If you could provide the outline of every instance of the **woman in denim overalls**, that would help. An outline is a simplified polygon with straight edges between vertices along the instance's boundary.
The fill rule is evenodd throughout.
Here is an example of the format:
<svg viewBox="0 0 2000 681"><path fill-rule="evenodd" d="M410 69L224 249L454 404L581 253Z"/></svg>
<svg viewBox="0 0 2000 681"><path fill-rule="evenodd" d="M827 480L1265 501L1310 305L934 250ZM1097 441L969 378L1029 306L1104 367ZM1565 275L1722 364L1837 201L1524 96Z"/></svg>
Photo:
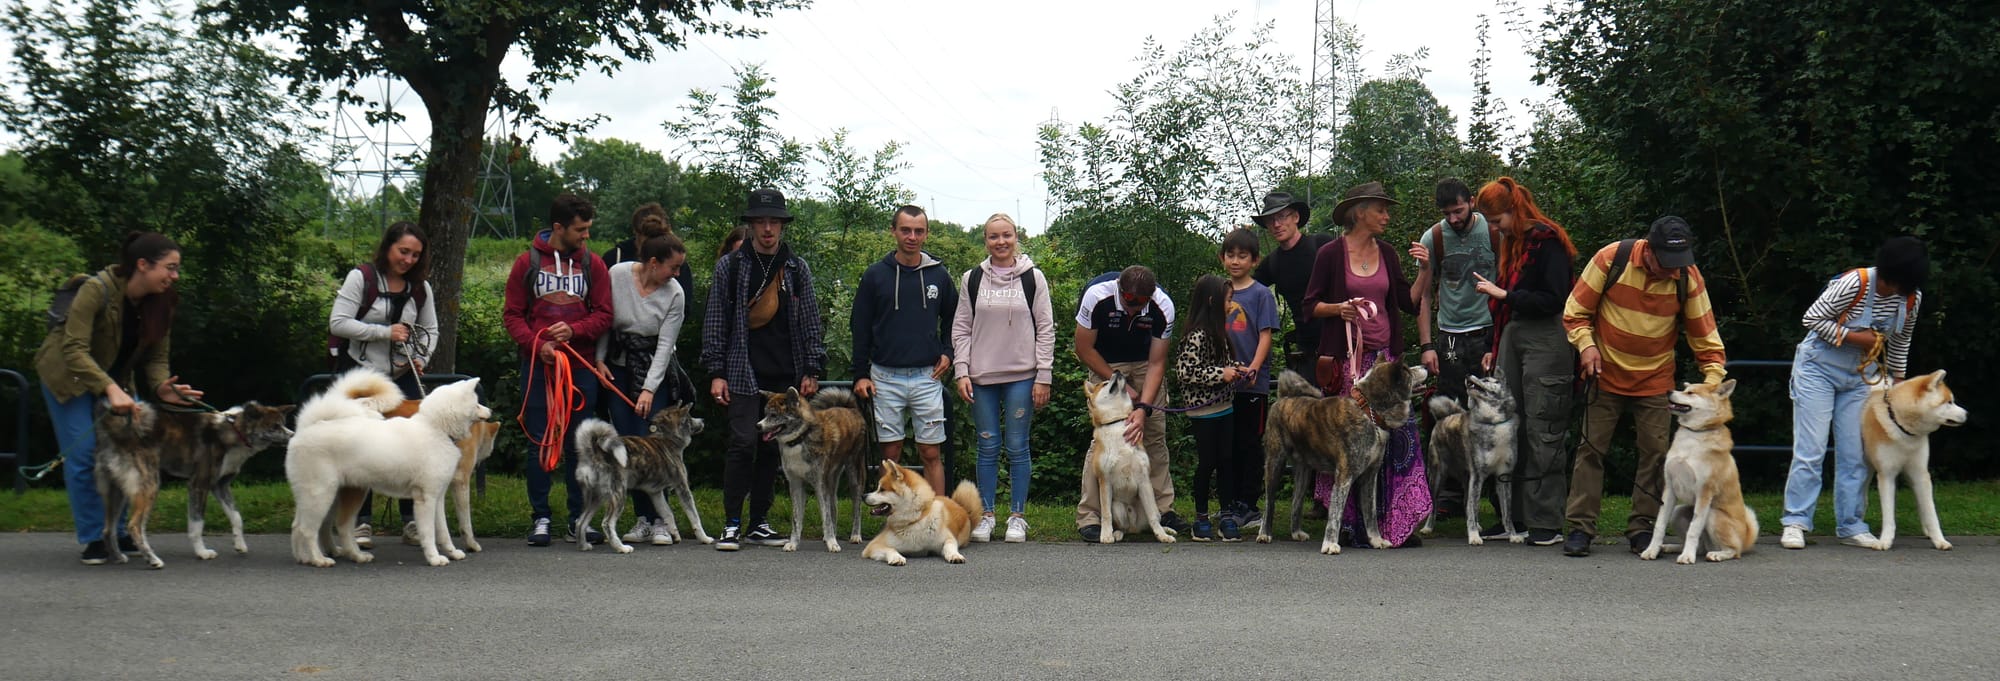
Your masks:
<svg viewBox="0 0 2000 681"><path fill-rule="evenodd" d="M1876 267L1851 271L1833 279L1802 319L1809 332L1796 349L1790 391L1794 404L1794 455L1785 489L1782 546L1792 549L1803 548L1822 488L1821 474L1830 425L1835 449L1834 497L1835 533L1845 545L1871 545L1875 540L1863 518L1868 469L1863 457L1861 431L1862 407L1872 385L1904 378L1906 355L1928 265L1924 244L1913 237L1898 237L1884 244L1878 252ZM1877 362L1866 363L1871 347L1886 343Z"/></svg>

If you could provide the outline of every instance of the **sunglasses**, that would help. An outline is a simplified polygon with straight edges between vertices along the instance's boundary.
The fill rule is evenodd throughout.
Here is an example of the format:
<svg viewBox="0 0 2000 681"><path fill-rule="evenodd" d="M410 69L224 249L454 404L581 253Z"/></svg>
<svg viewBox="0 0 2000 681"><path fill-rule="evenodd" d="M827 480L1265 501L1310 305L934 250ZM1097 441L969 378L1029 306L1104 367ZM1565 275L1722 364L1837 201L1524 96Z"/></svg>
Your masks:
<svg viewBox="0 0 2000 681"><path fill-rule="evenodd" d="M1144 305L1150 302L1150 296L1143 296L1127 293L1120 293L1120 298L1125 305L1129 307L1135 307Z"/></svg>

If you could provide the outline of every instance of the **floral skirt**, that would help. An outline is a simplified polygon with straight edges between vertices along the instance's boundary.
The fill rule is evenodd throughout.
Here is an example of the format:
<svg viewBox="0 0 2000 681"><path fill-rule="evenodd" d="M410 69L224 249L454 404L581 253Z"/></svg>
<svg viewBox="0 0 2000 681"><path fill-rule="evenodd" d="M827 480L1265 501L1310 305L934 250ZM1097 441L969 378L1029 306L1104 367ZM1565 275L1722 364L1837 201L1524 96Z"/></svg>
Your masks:
<svg viewBox="0 0 2000 681"><path fill-rule="evenodd" d="M1383 538L1399 547L1413 535L1432 511L1433 507L1415 419L1391 432L1382 463L1377 473L1377 510L1380 515L1379 530ZM1349 546L1364 546L1367 537L1357 502L1359 485L1355 485L1347 502L1342 528ZM1338 384L1322 387L1328 395L1345 395L1358 377L1349 374L1346 362L1341 362ZM1321 473L1317 477L1313 496L1322 506L1329 503L1334 483L1333 475ZM1379 361L1398 361L1385 352L1378 351L1362 357L1361 370L1364 374Z"/></svg>

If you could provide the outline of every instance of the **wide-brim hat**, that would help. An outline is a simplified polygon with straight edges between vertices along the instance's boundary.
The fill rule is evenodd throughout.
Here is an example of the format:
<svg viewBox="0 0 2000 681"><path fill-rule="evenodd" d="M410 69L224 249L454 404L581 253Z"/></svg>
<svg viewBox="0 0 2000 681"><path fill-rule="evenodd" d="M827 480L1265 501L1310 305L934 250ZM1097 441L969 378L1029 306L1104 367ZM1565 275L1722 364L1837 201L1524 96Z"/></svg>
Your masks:
<svg viewBox="0 0 2000 681"><path fill-rule="evenodd" d="M777 189L756 189L749 192L746 204L746 208L740 217L745 221L754 218L776 218L788 224L795 217L787 211L785 196Z"/></svg>
<svg viewBox="0 0 2000 681"><path fill-rule="evenodd" d="M1288 208L1295 210L1299 214L1298 226L1302 228L1308 223L1310 215L1310 207L1305 201L1296 199L1291 194L1284 192L1271 192L1263 197L1263 210L1251 217L1252 221L1261 226L1268 227L1268 222L1270 218Z"/></svg>
<svg viewBox="0 0 2000 681"><path fill-rule="evenodd" d="M1333 209L1333 216L1336 224L1343 227L1351 226L1352 221L1348 217L1348 210L1360 202L1368 200L1381 200L1393 205L1400 205L1400 202L1389 196L1384 185L1378 181L1372 181L1348 189Z"/></svg>

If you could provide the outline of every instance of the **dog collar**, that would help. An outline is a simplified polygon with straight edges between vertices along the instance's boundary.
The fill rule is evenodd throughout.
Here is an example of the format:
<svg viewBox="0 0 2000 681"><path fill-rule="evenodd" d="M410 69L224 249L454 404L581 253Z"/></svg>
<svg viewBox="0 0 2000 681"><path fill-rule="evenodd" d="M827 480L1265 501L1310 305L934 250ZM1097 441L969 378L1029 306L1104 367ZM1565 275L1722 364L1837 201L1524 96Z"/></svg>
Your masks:
<svg viewBox="0 0 2000 681"><path fill-rule="evenodd" d="M1368 401L1364 394L1359 391L1357 386L1351 390L1355 400L1372 422L1384 431L1393 431L1395 428L1386 423L1379 414Z"/></svg>
<svg viewBox="0 0 2000 681"><path fill-rule="evenodd" d="M1902 432L1909 437L1916 437L1916 435L1901 424L1894 410L1893 404L1885 394L1883 402L1888 416L1892 423Z"/></svg>
<svg viewBox="0 0 2000 681"><path fill-rule="evenodd" d="M802 432L798 437L787 440L779 440L780 444L790 447L794 447L798 446L809 436L810 432Z"/></svg>
<svg viewBox="0 0 2000 681"><path fill-rule="evenodd" d="M1700 429L1688 427L1682 424L1679 428L1690 432L1702 433L1711 432L1722 428L1725 426L1719 425Z"/></svg>

